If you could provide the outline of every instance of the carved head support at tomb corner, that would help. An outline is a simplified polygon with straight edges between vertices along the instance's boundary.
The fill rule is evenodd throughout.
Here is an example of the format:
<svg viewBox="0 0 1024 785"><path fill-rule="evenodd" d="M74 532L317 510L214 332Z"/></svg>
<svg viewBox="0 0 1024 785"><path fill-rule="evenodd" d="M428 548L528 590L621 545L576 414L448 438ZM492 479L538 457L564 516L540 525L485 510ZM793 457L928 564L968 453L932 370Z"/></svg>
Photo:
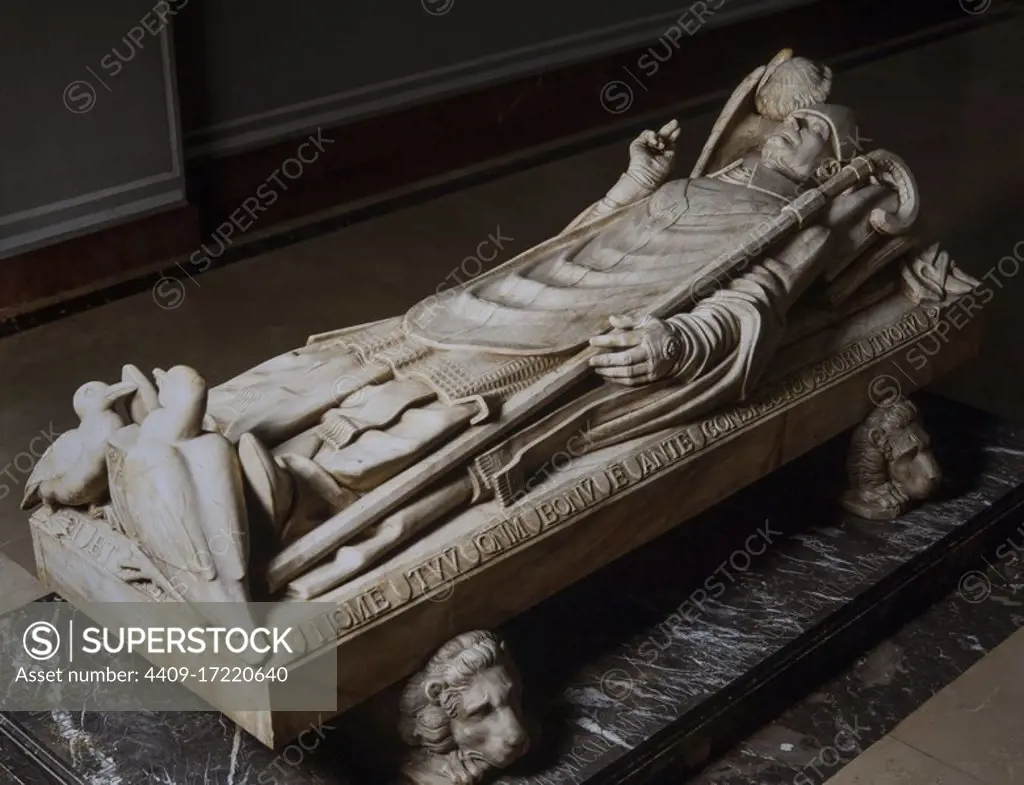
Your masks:
<svg viewBox="0 0 1024 785"><path fill-rule="evenodd" d="M935 493L941 481L941 471L931 449L929 437L922 427L917 407L907 399L900 397L888 405L877 407L853 433L848 460L848 468L851 487L840 499L844 509L860 517L872 520L892 520Z"/></svg>
<svg viewBox="0 0 1024 785"><path fill-rule="evenodd" d="M530 742L520 703L521 682L518 673L502 642L492 632L474 631L459 635L441 647L421 671L410 679L402 694L400 728L403 739L413 748L402 770L405 781L420 785L474 785L489 772L506 767L526 753Z"/></svg>

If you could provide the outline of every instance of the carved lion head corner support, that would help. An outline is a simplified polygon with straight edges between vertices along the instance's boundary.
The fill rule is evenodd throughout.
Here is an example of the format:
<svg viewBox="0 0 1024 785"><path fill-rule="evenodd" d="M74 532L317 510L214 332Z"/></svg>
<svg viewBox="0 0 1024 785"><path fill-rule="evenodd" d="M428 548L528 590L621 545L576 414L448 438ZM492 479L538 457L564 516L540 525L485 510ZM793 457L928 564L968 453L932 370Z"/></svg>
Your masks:
<svg viewBox="0 0 1024 785"><path fill-rule="evenodd" d="M519 675L502 642L490 631L474 631L461 634L442 646L421 671L410 679L402 694L400 732L411 750L402 770L403 782L415 785L476 785L490 772L506 767L526 753L530 742L520 703L521 683Z"/></svg>
<svg viewBox="0 0 1024 785"><path fill-rule="evenodd" d="M841 497L841 504L849 513L871 520L893 520L917 503L926 499L934 493L941 480L941 472L930 447L929 439L921 424L917 407L904 397L898 397L886 405L877 407L854 431L848 458L848 470L851 488Z"/></svg>

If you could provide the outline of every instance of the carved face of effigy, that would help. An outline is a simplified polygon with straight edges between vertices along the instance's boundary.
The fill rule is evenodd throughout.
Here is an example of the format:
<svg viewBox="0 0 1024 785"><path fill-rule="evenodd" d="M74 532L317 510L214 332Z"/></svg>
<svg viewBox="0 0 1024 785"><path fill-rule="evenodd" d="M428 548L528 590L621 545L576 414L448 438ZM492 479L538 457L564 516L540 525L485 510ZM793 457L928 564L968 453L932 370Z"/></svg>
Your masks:
<svg viewBox="0 0 1024 785"><path fill-rule="evenodd" d="M929 437L918 421L914 420L907 427L887 435L885 451L888 463L888 471L891 482L911 499L920 501L927 498L936 491L941 477L941 472L930 446Z"/></svg>
<svg viewBox="0 0 1024 785"><path fill-rule="evenodd" d="M816 175L821 164L833 154L833 146L830 139L832 130L826 120L812 116L799 114L789 116L777 131L767 138L762 148L762 163L769 168L782 174L795 182L804 183Z"/></svg>

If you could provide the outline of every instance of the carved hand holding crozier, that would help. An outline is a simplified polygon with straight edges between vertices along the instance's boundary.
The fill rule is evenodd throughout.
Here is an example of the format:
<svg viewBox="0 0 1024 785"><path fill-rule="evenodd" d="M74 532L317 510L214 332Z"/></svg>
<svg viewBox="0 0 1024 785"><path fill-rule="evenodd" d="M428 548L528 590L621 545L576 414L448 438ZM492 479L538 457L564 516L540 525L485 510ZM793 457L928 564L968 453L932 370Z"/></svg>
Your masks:
<svg viewBox="0 0 1024 785"><path fill-rule="evenodd" d="M629 166L615 185L560 233L453 292L427 298L399 317L330 332L210 390L194 370L181 367L157 374L157 386L129 365L120 386L94 388L103 404L75 404L84 424L58 449L33 488L47 505L87 506L111 495L102 517L136 543L163 583L188 600L248 597L248 526L265 522L278 547L261 577L274 597L316 598L361 574L469 506L492 498L505 507L523 498L559 451L578 456L681 425L751 396L780 352L795 345L794 323L837 328L887 296L942 303L975 285L935 246L923 252L909 233L918 215L914 178L899 158L882 150L858 155L856 119L848 108L828 103L832 78L827 68L785 52L751 74L731 97L691 178L674 177L676 121L640 135L629 147ZM65 451L92 444L77 494L68 493L59 470ZM126 417L109 410L119 396L128 396Z"/></svg>
<svg viewBox="0 0 1024 785"><path fill-rule="evenodd" d="M520 677L502 642L489 631L463 633L442 646L421 671L409 680L402 695L400 733L412 750L402 768L402 782L408 785L475 785L489 773L507 767L527 752L530 741L522 713Z"/></svg>
<svg viewBox="0 0 1024 785"><path fill-rule="evenodd" d="M935 493L941 481L941 471L930 447L930 440L921 423L917 407L906 398L898 397L887 405L877 407L853 433L848 460L848 466L851 488L842 495L841 503L846 510L862 518L883 521L892 520Z"/></svg>

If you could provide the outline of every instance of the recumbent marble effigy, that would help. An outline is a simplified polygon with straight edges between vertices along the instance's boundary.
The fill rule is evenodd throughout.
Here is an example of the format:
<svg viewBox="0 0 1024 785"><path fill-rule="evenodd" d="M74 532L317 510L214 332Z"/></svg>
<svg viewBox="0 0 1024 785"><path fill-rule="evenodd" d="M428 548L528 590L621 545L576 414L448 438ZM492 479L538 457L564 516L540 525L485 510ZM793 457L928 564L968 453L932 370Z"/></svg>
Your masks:
<svg viewBox="0 0 1024 785"><path fill-rule="evenodd" d="M939 476L913 407L897 395L880 402L869 384L891 357L931 331L977 285L940 248L913 235L920 200L911 170L892 152L857 150L861 137L852 110L830 102L832 71L786 50L748 76L729 100L689 177L675 176L677 121L643 133L629 147L629 167L609 191L551 238L456 290L426 298L398 317L313 336L306 344L210 389L198 371L180 365L149 376L130 364L115 384L89 382L74 397L81 425L56 441L29 480L24 505L43 504L32 516L40 573L69 598L176 600L194 603L271 600L331 602L340 609L311 650L337 651L342 709L415 670L446 638L506 619L861 420L879 403L894 408L863 428L850 466L854 487L841 501L855 515L887 520L932 492ZM421 748L405 775L413 782L471 781L516 757L527 741L515 732L502 752L462 759L459 780ZM904 392L968 358L976 348L974 326L952 336ZM461 716L463 699L442 702L447 689L431 682L407 702L418 712L444 705L446 722ZM285 740L292 726L231 715L268 744ZM109 559L74 550L76 531L88 529L110 544ZM119 589L99 597L89 571L105 571ZM454 593L444 605L423 603L440 592ZM352 663L374 661L356 682ZM477 648L499 645L485 637L470 642Z"/></svg>

